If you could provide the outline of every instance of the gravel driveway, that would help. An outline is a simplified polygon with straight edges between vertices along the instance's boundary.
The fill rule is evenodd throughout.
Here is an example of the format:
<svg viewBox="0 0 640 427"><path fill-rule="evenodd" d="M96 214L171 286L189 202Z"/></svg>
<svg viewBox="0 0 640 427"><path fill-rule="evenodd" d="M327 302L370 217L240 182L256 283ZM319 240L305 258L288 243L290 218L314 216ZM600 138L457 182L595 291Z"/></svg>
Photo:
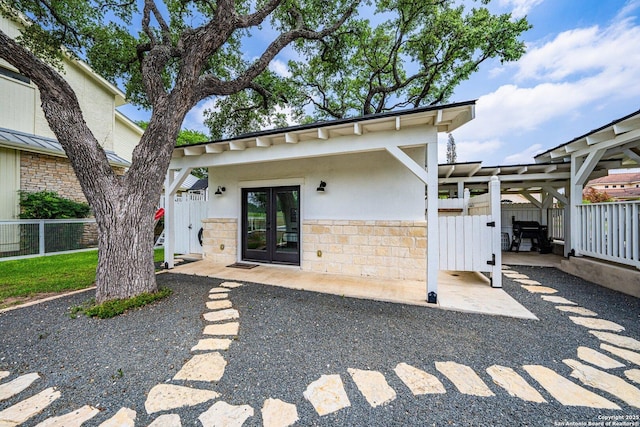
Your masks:
<svg viewBox="0 0 640 427"><path fill-rule="evenodd" d="M219 399L234 405L250 405L256 412L244 425L262 425L260 410L268 397L296 404L300 425L366 425L379 426L412 425L557 425L568 422L597 422L610 415L639 416L640 411L601 391L596 392L622 407L619 411L563 406L524 372L522 365L543 365L570 379L571 369L561 361L576 358L579 345L599 349L600 341L548 302L505 277L503 288L541 320L532 321L354 299L247 283L230 291L229 298L240 314L240 335L223 354L228 363L222 380L207 387L221 394ZM104 410L85 425L98 425L124 406L137 411L136 425L147 426L157 415L147 416L143 405L152 386L169 381L191 356L190 350L202 336L208 291L221 280L175 274L160 274L157 282L174 290L173 296L156 304L113 319L70 318L68 309L90 298L90 292L0 314L0 371L11 371L11 377L37 371L43 377L32 387L35 392L55 385L63 396L24 425L29 426L88 404ZM517 271L560 291L556 294L627 328L622 334L640 340L640 300L598 286L550 268L514 267ZM321 417L303 396L306 387L323 375L340 374L351 406ZM513 397L494 383L485 370L493 364L513 368L542 394L548 403L530 403ZM379 371L397 394L395 400L373 409L346 372L350 368ZM471 367L496 395L481 397L459 393L450 380L435 369L435 362L452 361ZM398 363L408 363L436 376L448 392L415 397L393 371ZM197 417L211 406L211 402L179 410L183 426L200 424ZM18 395L0 403L0 411L25 397ZM608 371L622 378L624 370L635 367L625 362L627 367Z"/></svg>

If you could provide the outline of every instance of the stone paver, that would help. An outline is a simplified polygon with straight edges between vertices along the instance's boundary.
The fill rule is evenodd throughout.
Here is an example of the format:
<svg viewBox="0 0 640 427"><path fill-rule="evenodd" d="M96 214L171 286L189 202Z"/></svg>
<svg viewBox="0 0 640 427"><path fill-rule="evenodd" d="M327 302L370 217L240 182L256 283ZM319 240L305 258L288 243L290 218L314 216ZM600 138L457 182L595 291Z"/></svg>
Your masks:
<svg viewBox="0 0 640 427"><path fill-rule="evenodd" d="M145 404L145 408L148 414L163 411L172 410L178 408L197 405L218 398L219 394L213 391L168 384L160 384L153 387L149 393Z"/></svg>
<svg viewBox="0 0 640 427"><path fill-rule="evenodd" d="M254 411L252 407L248 405L231 405L223 401L218 401L205 412L198 417L204 427L239 427L243 425L246 420L254 415Z"/></svg>
<svg viewBox="0 0 640 427"><path fill-rule="evenodd" d="M121 408L113 417L104 422L99 425L99 427L135 427L135 420L137 416L136 411L128 408Z"/></svg>
<svg viewBox="0 0 640 427"><path fill-rule="evenodd" d="M603 330L607 330L616 332L620 332L625 330L625 328L617 323L602 319L596 318L569 316L569 319L574 323L578 325L586 327L592 329Z"/></svg>
<svg viewBox="0 0 640 427"><path fill-rule="evenodd" d="M582 316L597 316L597 313L594 312L585 308L577 306L556 306L555 308L560 311L573 313L578 314Z"/></svg>
<svg viewBox="0 0 640 427"><path fill-rule="evenodd" d="M5 427L10 427L19 425L41 412L54 401L60 397L61 393L52 387L44 390L37 394L19 402L12 406L0 411L0 426Z"/></svg>
<svg viewBox="0 0 640 427"><path fill-rule="evenodd" d="M507 272L502 274L511 279L529 279L529 275L528 277L527 275L514 272Z"/></svg>
<svg viewBox="0 0 640 427"><path fill-rule="evenodd" d="M571 376L578 379L584 384L601 390L611 394L617 397L629 405L636 408L640 408L640 389L628 383L621 378L603 371L597 369L591 366L585 365L573 359L566 359L562 361L573 369Z"/></svg>
<svg viewBox="0 0 640 427"><path fill-rule="evenodd" d="M626 377L635 382L639 384L640 384L640 369L629 369L631 370L627 370L624 372Z"/></svg>
<svg viewBox="0 0 640 427"><path fill-rule="evenodd" d="M435 362L436 369L444 375L455 385L459 392L466 394L484 397L494 396L494 394L476 373L473 369L465 365L459 364L455 362Z"/></svg>
<svg viewBox="0 0 640 427"><path fill-rule="evenodd" d="M395 372L399 377L411 391L414 395L433 394L442 394L447 392L444 387L437 377L405 363L399 363L394 369Z"/></svg>
<svg viewBox="0 0 640 427"><path fill-rule="evenodd" d="M541 284L541 283L535 280L529 279L514 279L515 282L525 285L538 286L542 285Z"/></svg>
<svg viewBox="0 0 640 427"><path fill-rule="evenodd" d="M546 301L558 304L574 305L578 305L576 303L567 299L563 297L558 296L546 295L541 295L541 298Z"/></svg>
<svg viewBox="0 0 640 427"><path fill-rule="evenodd" d="M209 294L209 299L214 300L228 299L228 293L211 293L213 294Z"/></svg>
<svg viewBox="0 0 640 427"><path fill-rule="evenodd" d="M296 405L277 399L270 398L265 400L262 410L261 410L264 427L286 427L295 424L299 419Z"/></svg>
<svg viewBox="0 0 640 427"><path fill-rule="evenodd" d="M604 409L620 409L620 407L612 402L594 393L589 391L558 374L554 371L546 367L539 365L526 365L522 368L543 387L548 393L562 404L566 406L580 406Z"/></svg>
<svg viewBox="0 0 640 427"><path fill-rule="evenodd" d="M209 325L205 326L203 334L207 335L224 336L234 336L238 335L239 327L239 322L232 322L228 323Z"/></svg>
<svg viewBox="0 0 640 427"><path fill-rule="evenodd" d="M394 389L389 386L383 374L376 371L348 368L348 371L356 385L367 401L372 407L375 407L383 405L395 399L396 397L396 393Z"/></svg>
<svg viewBox="0 0 640 427"><path fill-rule="evenodd" d="M10 374L10 372L8 371L0 371L0 380L9 376Z"/></svg>
<svg viewBox="0 0 640 427"><path fill-rule="evenodd" d="M164 414L155 419L148 427L182 427L180 416L177 414Z"/></svg>
<svg viewBox="0 0 640 427"><path fill-rule="evenodd" d="M601 344L600 348L609 352L610 353L615 355L627 361L640 366L640 354L636 352L629 350L620 348L606 344Z"/></svg>
<svg viewBox="0 0 640 427"><path fill-rule="evenodd" d="M210 301L206 303L206 305L207 309L212 310L218 310L230 308L232 307L232 305L231 301L227 300L213 300L215 301Z"/></svg>
<svg viewBox="0 0 640 427"><path fill-rule="evenodd" d="M223 310L210 312L202 314L205 320L211 322L217 322L229 320L238 319L239 317L239 312L234 309L225 309Z"/></svg>
<svg viewBox="0 0 640 427"><path fill-rule="evenodd" d="M531 293L551 294L559 292L556 289L544 286L534 286L522 285L520 286Z"/></svg>
<svg viewBox="0 0 640 427"><path fill-rule="evenodd" d="M80 427L85 422L100 413L100 410L86 404L85 406L64 415L50 418L36 425L36 427Z"/></svg>
<svg viewBox="0 0 640 427"><path fill-rule="evenodd" d="M0 402L20 393L26 389L38 379L40 378L39 373L29 373L16 378L6 383L0 385Z"/></svg>
<svg viewBox="0 0 640 427"><path fill-rule="evenodd" d="M237 288L243 286L243 284L238 282L224 282L219 285L222 287L223 287L231 289Z"/></svg>
<svg viewBox="0 0 640 427"><path fill-rule="evenodd" d="M640 351L640 341L630 337L618 335L613 333L601 331L594 331L592 330L588 332L595 336L602 341L604 341L619 347L623 347L631 350Z"/></svg>
<svg viewBox="0 0 640 427"><path fill-rule="evenodd" d="M626 366L624 364L591 348L580 346L582 347L578 347L577 352L578 358L591 364L599 367L605 369L613 369L622 367Z"/></svg>
<svg viewBox="0 0 640 427"><path fill-rule="evenodd" d="M507 367L497 365L493 365L486 370L488 374L492 377L494 383L506 390L510 395L526 401L538 403L545 403L546 401L539 392L526 382L527 381L523 378L512 369Z"/></svg>
<svg viewBox="0 0 640 427"><path fill-rule="evenodd" d="M190 351L200 351L202 350L207 351L224 350L228 350L232 341L231 339L205 338L207 339L201 339L196 346L192 347Z"/></svg>
<svg viewBox="0 0 640 427"><path fill-rule="evenodd" d="M173 380L201 381L214 382L219 381L222 377L227 363L226 361L219 352L212 352L210 353L195 355L183 365L182 369L174 376Z"/></svg>
<svg viewBox="0 0 640 427"><path fill-rule="evenodd" d="M215 288L210 289L209 293L211 294L220 293L227 293L229 292L229 288L217 287L213 287Z"/></svg>
<svg viewBox="0 0 640 427"><path fill-rule="evenodd" d="M339 375L322 375L319 379L309 384L303 395L313 406L317 413L321 416L335 412L351 405L344 389L343 383Z"/></svg>

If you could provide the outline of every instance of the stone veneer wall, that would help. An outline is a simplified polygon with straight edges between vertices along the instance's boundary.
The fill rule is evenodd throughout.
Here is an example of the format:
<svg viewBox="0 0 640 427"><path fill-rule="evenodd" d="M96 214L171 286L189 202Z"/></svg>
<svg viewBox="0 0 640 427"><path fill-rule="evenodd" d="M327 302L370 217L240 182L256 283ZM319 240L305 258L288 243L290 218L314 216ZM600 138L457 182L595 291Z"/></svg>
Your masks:
<svg viewBox="0 0 640 427"><path fill-rule="evenodd" d="M303 222L302 237L302 266L304 270L356 276L372 276L380 278L426 281L427 221L365 221L343 220L308 220Z"/></svg>
<svg viewBox="0 0 640 427"><path fill-rule="evenodd" d="M31 192L36 192L45 190L50 191L54 191L61 196L78 202L82 202L86 203L86 199L70 162L67 158L52 156L44 154L20 151L20 190ZM113 167L116 174L121 175L124 173L124 168L118 167Z"/></svg>
<svg viewBox="0 0 640 427"><path fill-rule="evenodd" d="M208 218L202 220L203 226L203 257L215 263L229 264L237 262L238 240L238 227L236 218Z"/></svg>
<svg viewBox="0 0 640 427"><path fill-rule="evenodd" d="M49 155L22 151L20 154L20 182L21 190L31 192L35 192L44 190L57 192L61 196L79 202L87 202L71 165L68 159Z"/></svg>

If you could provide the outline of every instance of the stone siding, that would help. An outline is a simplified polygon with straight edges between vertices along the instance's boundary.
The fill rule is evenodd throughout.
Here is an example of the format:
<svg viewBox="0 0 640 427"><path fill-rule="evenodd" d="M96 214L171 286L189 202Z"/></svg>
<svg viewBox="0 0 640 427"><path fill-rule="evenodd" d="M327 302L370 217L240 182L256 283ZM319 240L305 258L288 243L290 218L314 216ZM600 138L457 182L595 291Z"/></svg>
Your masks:
<svg viewBox="0 0 640 427"><path fill-rule="evenodd" d="M303 222L302 239L302 269L308 271L356 276L370 276L381 278L411 280L425 280L426 274L427 228L426 221L365 221L343 220L308 220Z"/></svg>
<svg viewBox="0 0 640 427"><path fill-rule="evenodd" d="M209 218L203 220L203 258L215 263L226 264L234 263L237 261L238 247L238 220L234 218Z"/></svg>
<svg viewBox="0 0 640 427"><path fill-rule="evenodd" d="M46 190L55 192L62 197L76 201L86 203L86 199L70 162L67 158L48 155L45 154L20 151L20 186L22 191L35 192ZM115 174L122 175L124 172L124 168L118 167L114 167Z"/></svg>

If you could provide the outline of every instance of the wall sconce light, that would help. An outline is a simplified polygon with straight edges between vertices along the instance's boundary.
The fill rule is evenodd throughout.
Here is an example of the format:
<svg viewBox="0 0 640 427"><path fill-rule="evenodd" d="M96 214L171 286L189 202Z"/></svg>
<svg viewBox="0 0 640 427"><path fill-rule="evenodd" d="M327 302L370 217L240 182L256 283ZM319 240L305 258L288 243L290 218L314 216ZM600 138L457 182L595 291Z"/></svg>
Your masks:
<svg viewBox="0 0 640 427"><path fill-rule="evenodd" d="M218 187L214 194L217 196L221 196L226 190L226 188L222 186L218 186Z"/></svg>
<svg viewBox="0 0 640 427"><path fill-rule="evenodd" d="M327 183L323 181L322 180L316 190L318 192L325 192L326 184Z"/></svg>

